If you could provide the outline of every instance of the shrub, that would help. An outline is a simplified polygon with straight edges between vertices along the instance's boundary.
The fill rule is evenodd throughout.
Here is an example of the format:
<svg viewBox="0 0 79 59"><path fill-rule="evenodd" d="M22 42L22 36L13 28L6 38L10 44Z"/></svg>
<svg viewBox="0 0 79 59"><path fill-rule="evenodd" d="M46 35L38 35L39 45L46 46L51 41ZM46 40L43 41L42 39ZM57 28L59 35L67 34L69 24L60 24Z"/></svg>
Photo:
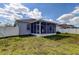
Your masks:
<svg viewBox="0 0 79 59"><path fill-rule="evenodd" d="M61 34L61 32L57 31L56 34Z"/></svg>

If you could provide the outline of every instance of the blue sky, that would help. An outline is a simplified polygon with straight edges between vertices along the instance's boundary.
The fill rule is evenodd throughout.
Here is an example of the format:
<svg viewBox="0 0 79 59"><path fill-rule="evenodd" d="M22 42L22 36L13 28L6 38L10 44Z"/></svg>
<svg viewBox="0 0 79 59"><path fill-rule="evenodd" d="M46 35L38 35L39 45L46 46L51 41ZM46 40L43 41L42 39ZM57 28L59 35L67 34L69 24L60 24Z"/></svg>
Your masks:
<svg viewBox="0 0 79 59"><path fill-rule="evenodd" d="M62 15L70 12L74 10L74 7L79 6L79 3L23 3L23 5L31 9L32 10L35 8L37 8L42 12L43 16L47 18L51 18L55 20ZM3 8L4 7L4 3L0 3L0 8Z"/></svg>
<svg viewBox="0 0 79 59"><path fill-rule="evenodd" d="M66 3L34 3L36 4L32 3L27 3L29 4L23 4L26 6L30 8L31 9L38 8L42 13L44 17L51 18L55 20L62 15L70 12L74 10L74 7L78 6L79 4L75 3L77 4L73 3L68 3L70 4Z"/></svg>
<svg viewBox="0 0 79 59"><path fill-rule="evenodd" d="M62 15L71 13L73 11L75 10L75 7L77 7L78 6L79 7L79 4L78 3L23 3L23 4L20 4L21 7L23 7L23 8L26 7L26 10L30 9L30 16L33 17L33 12L35 12L37 16L37 14L41 15L41 14L39 14L41 11L42 15L44 18L47 18L47 19L49 18L55 20L62 16ZM6 11L7 9L12 12L18 7L14 6L12 4L11 5L10 4L8 5L6 3L0 3L0 8L3 8L3 9L0 9L2 11L2 10L5 10ZM2 15L0 16L0 21L2 21L2 22L6 22L2 16ZM68 18L68 15L65 16L64 18L70 19ZM19 15L16 14L19 18L21 13L19 13ZM76 16L79 16L79 13L75 14ZM14 10L13 11L11 7L13 7ZM9 13L9 17L10 15L13 15ZM19 9L17 9L17 13ZM75 24L78 25L79 23ZM5 4L8 6L5 6ZM6 20L8 20L5 18ZM23 15L24 16L25 14ZM34 15L35 18L35 15ZM0 13L1 14L1 12ZM10 7L10 8L9 7ZM16 8L15 7L16 7ZM36 8L36 9L35 8ZM79 8L78 9L79 9ZM6 9L6 10L5 10ZM35 10L34 9L35 9ZM12 11L11 10L12 10ZM34 11L33 10L34 10ZM16 11L15 11L16 12ZM38 11L38 12L37 12ZM36 12L37 12L37 13ZM5 13L4 13L5 14ZM5 16L6 17L6 16ZM41 17L41 16L40 16ZM11 18L11 17L10 17ZM73 17L74 18L74 17ZM3 20L4 20L4 21Z"/></svg>

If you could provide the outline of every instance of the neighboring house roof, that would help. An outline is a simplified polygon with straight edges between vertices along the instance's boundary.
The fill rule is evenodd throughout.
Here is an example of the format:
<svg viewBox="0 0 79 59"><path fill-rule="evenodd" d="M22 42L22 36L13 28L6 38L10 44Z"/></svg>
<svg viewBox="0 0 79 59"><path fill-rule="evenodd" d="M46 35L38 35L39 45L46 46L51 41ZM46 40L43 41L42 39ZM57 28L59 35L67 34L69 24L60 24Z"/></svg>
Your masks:
<svg viewBox="0 0 79 59"><path fill-rule="evenodd" d="M65 28L63 29L68 28L75 28L74 25L63 24L59 24L57 25L61 28Z"/></svg>

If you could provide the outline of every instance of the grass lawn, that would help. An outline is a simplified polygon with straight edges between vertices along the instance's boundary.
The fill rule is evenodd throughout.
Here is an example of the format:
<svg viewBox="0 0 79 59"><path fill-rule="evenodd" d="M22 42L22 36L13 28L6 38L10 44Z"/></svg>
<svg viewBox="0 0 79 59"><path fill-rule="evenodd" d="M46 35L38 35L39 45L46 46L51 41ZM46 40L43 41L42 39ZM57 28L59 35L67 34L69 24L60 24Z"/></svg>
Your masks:
<svg viewBox="0 0 79 59"><path fill-rule="evenodd" d="M11 55L15 54L13 55L21 55L19 54L26 55L24 54L29 55L41 55L39 54L44 55L64 55L75 54L73 55L78 54L79 54L79 34L57 34L57 35L42 37L28 36L23 36L17 37L19 36L14 37L2 38L0 38L0 54L3 55L9 54Z"/></svg>

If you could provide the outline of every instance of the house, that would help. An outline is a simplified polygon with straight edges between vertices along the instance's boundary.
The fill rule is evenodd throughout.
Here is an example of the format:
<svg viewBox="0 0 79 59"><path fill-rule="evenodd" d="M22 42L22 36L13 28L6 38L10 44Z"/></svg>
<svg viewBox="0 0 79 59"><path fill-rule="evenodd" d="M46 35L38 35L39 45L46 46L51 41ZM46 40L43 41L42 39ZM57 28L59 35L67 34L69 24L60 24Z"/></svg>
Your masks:
<svg viewBox="0 0 79 59"><path fill-rule="evenodd" d="M36 35L40 36L38 35L51 35L56 33L56 23L54 23L54 22L41 19L37 20L38 19L27 19L23 20L17 20L17 23L19 27L19 35L24 35L29 34Z"/></svg>
<svg viewBox="0 0 79 59"><path fill-rule="evenodd" d="M60 27L61 28L65 28L63 29L70 28L74 28L74 26L73 25L61 24L56 25Z"/></svg>
<svg viewBox="0 0 79 59"><path fill-rule="evenodd" d="M24 19L22 20L16 20L15 25L13 26L0 27L0 37L12 36L19 35L28 35L28 34L40 36L52 35L56 34L56 23L55 23L52 21L40 19L36 20L38 19Z"/></svg>

